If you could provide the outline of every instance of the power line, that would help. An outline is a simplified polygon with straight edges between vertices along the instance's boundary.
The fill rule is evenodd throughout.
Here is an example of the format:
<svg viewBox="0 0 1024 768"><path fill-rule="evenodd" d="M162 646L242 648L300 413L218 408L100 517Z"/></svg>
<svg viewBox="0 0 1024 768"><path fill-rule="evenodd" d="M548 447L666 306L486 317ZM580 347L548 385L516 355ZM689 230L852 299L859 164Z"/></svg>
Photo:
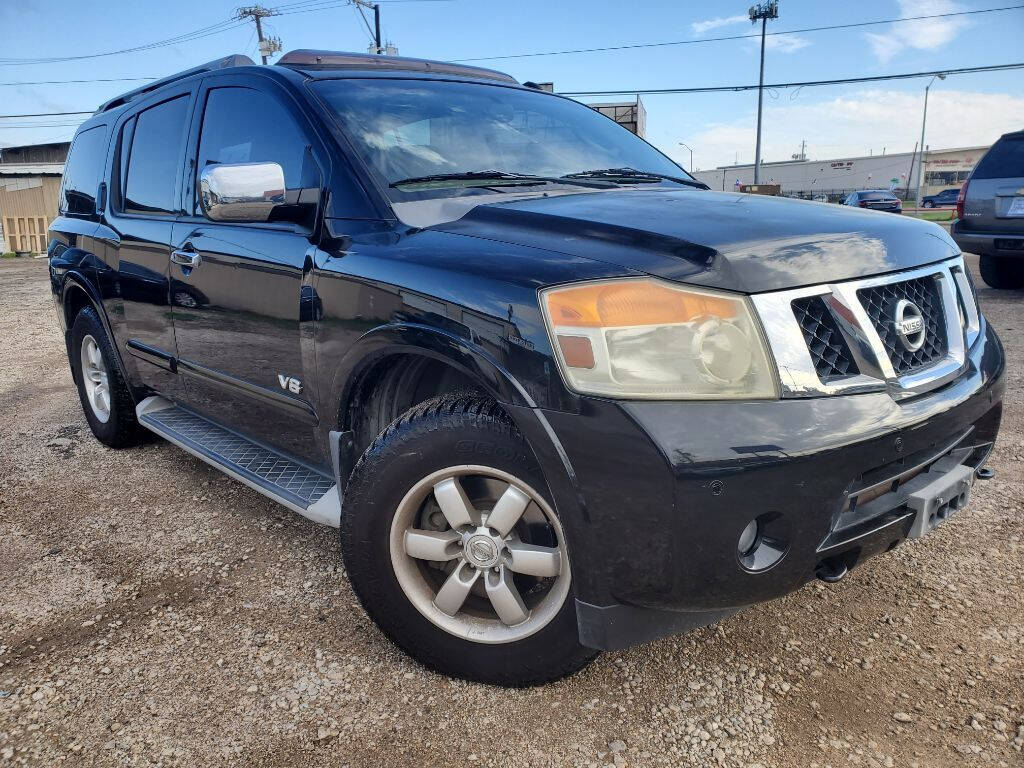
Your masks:
<svg viewBox="0 0 1024 768"><path fill-rule="evenodd" d="M1024 69L1024 62L1006 64L936 70L873 76L810 81L765 84L764 88L780 88L807 87L893 80L911 79L935 76L939 74L949 75ZM571 96L595 96L629 94L647 95L722 92L739 92L757 89L759 84L731 85L678 88L644 89L628 89L593 91L559 91L560 95ZM95 110L61 112L0 115L0 119L58 116L92 114Z"/></svg>
<svg viewBox="0 0 1024 768"><path fill-rule="evenodd" d="M235 19L229 19L170 38L128 48L98 53L59 57L48 57L33 59L22 59L0 58L0 66L14 66L57 63L90 59L136 52L188 42L224 32L241 26L246 22Z"/></svg>
<svg viewBox="0 0 1024 768"><path fill-rule="evenodd" d="M1024 68L1024 62L1018 63L974 67L958 68L874 76L809 81L765 84L764 88L781 88L806 87L921 78L941 74L948 75L995 71L1004 71ZM731 85L679 88L641 89L626 89L591 91L558 91L562 96L595 96L629 94L644 95L722 92L740 92L758 89L758 83L749 85Z"/></svg>
<svg viewBox="0 0 1024 768"><path fill-rule="evenodd" d="M759 38L761 34L757 33L660 42L573 49L457 59L452 61L461 63L575 54L664 47ZM857 28L898 23L910 21L972 15L1024 9L1024 4L1010 6L926 15L834 25L811 27L766 33L768 37L832 30Z"/></svg>
<svg viewBox="0 0 1024 768"><path fill-rule="evenodd" d="M156 77L121 77L117 78L107 78L85 79L29 81L18 81L0 82L0 86L48 85L49 84L76 84L91 83L110 82L143 81L154 80L159 79Z"/></svg>

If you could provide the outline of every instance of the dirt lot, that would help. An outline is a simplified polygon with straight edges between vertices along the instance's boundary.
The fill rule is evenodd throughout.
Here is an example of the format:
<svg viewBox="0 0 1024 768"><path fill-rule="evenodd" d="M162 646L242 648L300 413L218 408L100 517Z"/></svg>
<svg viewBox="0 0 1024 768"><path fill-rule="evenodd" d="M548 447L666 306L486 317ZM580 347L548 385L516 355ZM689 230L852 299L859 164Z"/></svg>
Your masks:
<svg viewBox="0 0 1024 768"><path fill-rule="evenodd" d="M781 601L749 610L714 628L603 657L572 679L534 690L506 691L442 678L418 666L393 647L363 615L340 568L335 533L305 521L163 441L116 453L93 440L79 408L47 291L45 261L0 261L0 586L0 764L49 765L454 766L842 766L1024 766L1024 542L1024 294L982 291L982 306L1007 345L1010 375L1002 436L991 462L997 480L978 485L971 507L929 537L868 563L835 587L816 582Z"/></svg>

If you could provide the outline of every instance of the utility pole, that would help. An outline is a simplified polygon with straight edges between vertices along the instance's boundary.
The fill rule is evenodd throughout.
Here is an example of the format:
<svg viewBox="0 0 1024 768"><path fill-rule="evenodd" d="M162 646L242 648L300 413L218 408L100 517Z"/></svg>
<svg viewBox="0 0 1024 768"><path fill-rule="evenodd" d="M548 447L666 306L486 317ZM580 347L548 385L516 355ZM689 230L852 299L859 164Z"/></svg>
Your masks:
<svg viewBox="0 0 1024 768"><path fill-rule="evenodd" d="M374 53L379 55L384 53L384 48L381 37L380 12L380 7L378 3L367 0L350 0L359 9L361 14L361 8L368 8L373 10L374 16L374 41L375 49Z"/></svg>
<svg viewBox="0 0 1024 768"><path fill-rule="evenodd" d="M925 132L927 113L927 108L929 91L936 78L943 80L947 77L944 73L932 77L925 89L925 94L920 144L921 152L921 158L919 164L918 179L915 204L917 208L921 208L922 188L925 172L925 153L926 149L925 140Z"/></svg>
<svg viewBox="0 0 1024 768"><path fill-rule="evenodd" d="M279 15L278 11L257 5L237 8L236 18L243 20L249 17L255 22L260 53L263 65L267 65L269 56L273 53L281 50L281 42L279 38L264 38L262 23L263 18Z"/></svg>
<svg viewBox="0 0 1024 768"><path fill-rule="evenodd" d="M749 17L752 23L756 24L759 19L762 23L760 62L760 72L758 94L758 104L754 174L754 184L759 183L761 160L761 137L763 94L765 49L766 23L768 19L778 19L778 0L769 0L750 7L749 12Z"/></svg>

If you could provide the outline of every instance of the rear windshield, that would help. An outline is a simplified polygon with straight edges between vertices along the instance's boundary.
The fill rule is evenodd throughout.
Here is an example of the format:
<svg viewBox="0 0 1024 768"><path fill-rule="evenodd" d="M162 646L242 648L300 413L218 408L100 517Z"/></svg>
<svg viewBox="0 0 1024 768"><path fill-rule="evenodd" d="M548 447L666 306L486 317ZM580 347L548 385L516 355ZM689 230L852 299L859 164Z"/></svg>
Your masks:
<svg viewBox="0 0 1024 768"><path fill-rule="evenodd" d="M1004 137L997 141L979 163L972 176L977 179L988 179L1018 177L1024 177L1024 136L1010 138Z"/></svg>
<svg viewBox="0 0 1024 768"><path fill-rule="evenodd" d="M897 198L891 193L883 191L869 191L858 193L861 200L890 200Z"/></svg>

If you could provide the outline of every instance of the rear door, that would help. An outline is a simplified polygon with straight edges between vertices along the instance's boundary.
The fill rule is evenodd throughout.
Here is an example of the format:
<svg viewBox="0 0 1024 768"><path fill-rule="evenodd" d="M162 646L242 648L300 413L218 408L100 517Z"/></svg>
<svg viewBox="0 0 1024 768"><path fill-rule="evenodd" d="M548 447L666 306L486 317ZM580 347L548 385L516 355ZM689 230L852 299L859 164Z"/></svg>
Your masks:
<svg viewBox="0 0 1024 768"><path fill-rule="evenodd" d="M1024 131L1003 136L988 152L977 165L969 180L962 225L965 229L976 230L998 234L1024 235Z"/></svg>
<svg viewBox="0 0 1024 768"><path fill-rule="evenodd" d="M191 166L186 193L188 214L174 226L173 250L197 261L197 267L171 261L170 292L177 346L178 368L186 377L186 401L193 409L238 432L311 463L322 464L325 460L316 447L313 381L312 317L301 314L302 296L311 293L315 250L314 222L239 223L211 221L204 216L196 191L201 170L211 164L274 162L283 167L286 199L300 193L318 195L324 179L325 153L314 148L315 138L293 98L271 79L257 76L223 76L206 79L200 93L190 143Z"/></svg>
<svg viewBox="0 0 1024 768"><path fill-rule="evenodd" d="M171 234L179 207L179 188L183 171L185 146L194 98L194 87L183 86L162 93L120 120L115 129L118 142L113 167L111 199L104 230L109 262L116 265L116 293L123 313L128 361L135 366L136 381L170 397L178 397L182 391L180 379L173 371L175 339L169 303L169 265Z"/></svg>

